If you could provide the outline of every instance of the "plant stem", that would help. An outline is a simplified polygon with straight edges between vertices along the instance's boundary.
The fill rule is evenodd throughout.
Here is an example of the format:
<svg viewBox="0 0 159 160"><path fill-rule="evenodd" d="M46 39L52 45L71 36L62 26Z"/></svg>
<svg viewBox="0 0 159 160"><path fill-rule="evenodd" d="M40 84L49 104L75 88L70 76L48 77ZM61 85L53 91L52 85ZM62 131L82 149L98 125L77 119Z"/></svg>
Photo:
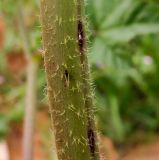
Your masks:
<svg viewBox="0 0 159 160"><path fill-rule="evenodd" d="M94 121L92 113L92 98L90 88L88 66L86 55L85 46L86 43L85 40L83 20L83 9L84 5L82 0L41 0L41 13L43 36L44 53L44 57L47 80L47 84L49 101L53 127L56 140L57 155L59 160L97 160L99 159L96 135L94 129Z"/></svg>

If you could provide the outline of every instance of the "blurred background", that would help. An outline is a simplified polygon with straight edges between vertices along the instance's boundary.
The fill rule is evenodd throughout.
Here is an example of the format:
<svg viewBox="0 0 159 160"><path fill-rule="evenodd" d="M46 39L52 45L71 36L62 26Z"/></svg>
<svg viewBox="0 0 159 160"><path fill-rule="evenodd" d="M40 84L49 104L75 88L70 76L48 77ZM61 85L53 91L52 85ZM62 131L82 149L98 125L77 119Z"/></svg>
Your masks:
<svg viewBox="0 0 159 160"><path fill-rule="evenodd" d="M159 5L158 0L86 0L86 18L86 28L88 28L89 44L89 61L91 69L91 75L96 98L95 102L96 106L96 117L98 128L100 131L100 135L103 156L111 160L159 160ZM39 0L26 0L22 3L12 0L1 0L0 3L0 160L19 160L23 159L22 148L22 141L33 136L33 152L34 160L57 160L54 155L55 149L51 130L50 123L46 92L46 83L43 63L40 18L40 4ZM32 146L32 144L26 144L26 148ZM29 130L31 136L27 137ZM31 105L28 101L32 101Z"/></svg>

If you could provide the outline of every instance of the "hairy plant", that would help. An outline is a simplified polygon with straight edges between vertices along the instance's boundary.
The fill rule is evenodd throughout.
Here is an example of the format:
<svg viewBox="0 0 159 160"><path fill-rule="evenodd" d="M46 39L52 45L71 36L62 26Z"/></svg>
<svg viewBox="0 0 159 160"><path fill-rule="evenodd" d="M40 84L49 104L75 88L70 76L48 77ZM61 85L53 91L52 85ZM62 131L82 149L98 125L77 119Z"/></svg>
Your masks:
<svg viewBox="0 0 159 160"><path fill-rule="evenodd" d="M43 35L44 57L47 80L48 95L50 107L50 111L52 119L53 129L55 136L56 141L57 155L59 160L99 160L99 155L97 141L97 136L95 130L94 120L93 115L93 108L92 93L90 85L89 74L89 69L87 60L86 49L86 41L84 25L84 9L83 11L84 4L83 0L41 0L41 14Z"/></svg>

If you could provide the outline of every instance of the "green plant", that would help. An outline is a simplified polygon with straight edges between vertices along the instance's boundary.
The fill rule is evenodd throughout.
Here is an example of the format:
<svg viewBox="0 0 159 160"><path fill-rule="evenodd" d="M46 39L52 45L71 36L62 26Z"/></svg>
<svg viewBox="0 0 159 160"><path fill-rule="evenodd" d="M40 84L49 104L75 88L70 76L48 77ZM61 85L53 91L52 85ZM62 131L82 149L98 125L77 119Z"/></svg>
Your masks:
<svg viewBox="0 0 159 160"><path fill-rule="evenodd" d="M80 159L87 160L93 159L95 160L99 159L99 156L97 144L97 139L95 131L93 115L92 113L93 105L91 92L89 78L89 73L86 52L86 39L85 34L83 12L84 2L81 0L71 0L67 1L63 0L57 0L53 1L49 0L41 0L41 14L43 34L44 53L45 66L47 78L47 85L48 95L50 106L50 111L52 119L52 123L54 127L56 145L57 149L57 153L59 160L82 160Z"/></svg>

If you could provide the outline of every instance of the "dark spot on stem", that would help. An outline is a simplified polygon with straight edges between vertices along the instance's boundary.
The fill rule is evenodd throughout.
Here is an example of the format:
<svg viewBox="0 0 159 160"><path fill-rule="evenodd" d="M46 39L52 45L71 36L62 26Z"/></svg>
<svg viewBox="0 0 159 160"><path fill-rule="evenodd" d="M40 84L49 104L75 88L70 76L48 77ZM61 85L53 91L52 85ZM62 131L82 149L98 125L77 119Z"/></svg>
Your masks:
<svg viewBox="0 0 159 160"><path fill-rule="evenodd" d="M69 73L67 69L65 69L64 72L64 81L65 81L64 85L65 87L69 87L69 77L70 77Z"/></svg>
<svg viewBox="0 0 159 160"><path fill-rule="evenodd" d="M81 21L78 21L78 41L79 47L81 52L83 52L84 42L84 38L83 25Z"/></svg>
<svg viewBox="0 0 159 160"><path fill-rule="evenodd" d="M67 80L69 79L69 75L68 70L65 70L65 76Z"/></svg>
<svg viewBox="0 0 159 160"><path fill-rule="evenodd" d="M84 56L83 58L84 50L85 38L84 34L84 30L82 22L79 20L78 21L78 44L80 52L81 57L80 55L81 59L81 63L83 63L83 60Z"/></svg>
<svg viewBox="0 0 159 160"><path fill-rule="evenodd" d="M90 149L90 150L92 157L95 157L95 137L94 132L90 127L88 130L88 141Z"/></svg>

